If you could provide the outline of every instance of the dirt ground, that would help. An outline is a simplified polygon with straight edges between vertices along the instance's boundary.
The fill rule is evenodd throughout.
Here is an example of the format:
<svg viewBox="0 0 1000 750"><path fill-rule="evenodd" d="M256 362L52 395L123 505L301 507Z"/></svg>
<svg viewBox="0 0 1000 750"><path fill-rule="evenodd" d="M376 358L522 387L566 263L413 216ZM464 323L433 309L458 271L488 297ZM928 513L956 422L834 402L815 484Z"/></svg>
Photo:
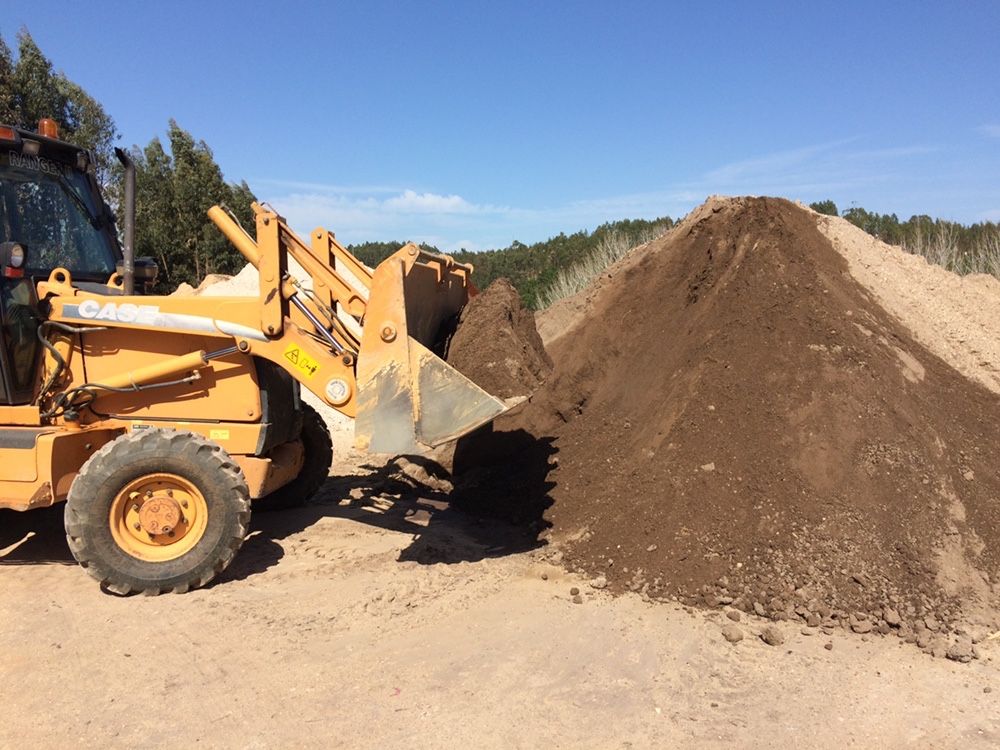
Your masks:
<svg viewBox="0 0 1000 750"><path fill-rule="evenodd" d="M392 465L359 466L339 439L341 461L316 504L294 512L256 516L251 537L230 569L210 588L176 596L121 598L105 594L72 562L63 537L60 508L0 518L0 674L4 687L0 747L412 747L782 747L996 747L1000 740L1000 642L983 643L984 659L963 665L930 657L892 637L867 639L845 633L807 635L785 623L783 645L768 646L756 636L769 623L742 616L743 641L731 645L723 637L724 615L647 602L632 594L614 598L561 570L557 545L543 545L519 529L452 511L431 488L401 482ZM580 588L581 604L573 603L571 588Z"/></svg>

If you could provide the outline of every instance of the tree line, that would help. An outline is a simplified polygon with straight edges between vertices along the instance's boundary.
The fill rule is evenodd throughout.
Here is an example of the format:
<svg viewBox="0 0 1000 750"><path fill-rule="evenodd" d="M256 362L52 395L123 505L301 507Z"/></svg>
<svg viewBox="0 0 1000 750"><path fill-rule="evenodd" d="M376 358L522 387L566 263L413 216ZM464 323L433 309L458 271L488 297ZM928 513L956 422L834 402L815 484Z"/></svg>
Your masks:
<svg viewBox="0 0 1000 750"><path fill-rule="evenodd" d="M250 204L255 198L246 182L227 183L206 142L196 139L171 119L168 125L166 148L158 137L153 137L145 147L133 146L128 150L137 167L135 255L154 257L161 269L155 292L172 292L182 281L196 286L207 273L236 273L244 264L243 258L213 226L205 213L215 203L227 204L244 225L252 226ZM121 168L113 153L119 135L113 118L96 99L54 67L25 28L17 34L16 56L0 34L0 122L34 130L41 118L51 118L59 124L61 138L90 150L95 158L98 182L113 208L121 206Z"/></svg>
<svg viewBox="0 0 1000 750"><path fill-rule="evenodd" d="M832 199L809 204L813 210L826 215L840 216L866 232L889 244L903 247L907 251L924 257L929 261L959 274L988 273L1000 277L1000 225L988 221L966 225L921 214L902 221L895 213L883 214L869 211L859 206L852 206L841 213Z"/></svg>
<svg viewBox="0 0 1000 750"><path fill-rule="evenodd" d="M651 220L639 219L615 221L603 224L592 231L581 230L568 235L563 233L543 241L530 244L515 241L505 248L475 252L461 250L451 254L457 261L472 264L475 270L473 280L478 287L484 288L497 278L506 277L518 289L523 302L527 307L538 308L546 291L555 283L561 272L581 262L592 255L611 238L625 237L632 245L640 243L655 228L670 228L675 222L669 216ZM348 245L348 250L372 268L400 248L404 243L396 241L384 242L370 242ZM435 246L424 245L426 250L440 252Z"/></svg>

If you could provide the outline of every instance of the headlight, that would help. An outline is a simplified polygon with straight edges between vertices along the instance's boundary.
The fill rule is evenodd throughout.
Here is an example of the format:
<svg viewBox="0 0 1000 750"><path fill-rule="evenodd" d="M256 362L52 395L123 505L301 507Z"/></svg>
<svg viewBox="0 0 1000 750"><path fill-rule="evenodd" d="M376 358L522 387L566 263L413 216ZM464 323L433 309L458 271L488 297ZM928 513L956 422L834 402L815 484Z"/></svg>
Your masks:
<svg viewBox="0 0 1000 750"><path fill-rule="evenodd" d="M25 258L24 248L20 245L16 244L10 249L9 264L12 268L22 268Z"/></svg>

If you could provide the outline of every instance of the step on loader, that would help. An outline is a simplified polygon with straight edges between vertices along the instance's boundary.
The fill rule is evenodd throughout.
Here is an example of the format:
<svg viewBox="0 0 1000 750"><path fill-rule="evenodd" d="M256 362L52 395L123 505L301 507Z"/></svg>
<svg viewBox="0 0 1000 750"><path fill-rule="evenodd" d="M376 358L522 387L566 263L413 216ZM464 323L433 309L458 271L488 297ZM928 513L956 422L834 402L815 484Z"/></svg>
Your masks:
<svg viewBox="0 0 1000 750"><path fill-rule="evenodd" d="M306 501L326 479L331 463L331 439L319 414L299 399L302 386L340 413L354 419L357 446L371 452L404 454L443 444L486 424L508 408L435 355L437 336L474 294L470 266L407 244L372 271L350 254L328 230L316 229L305 242L273 209L255 203L253 235L221 206L210 208L209 218L260 273L257 297L184 297L147 294L157 274L153 260L134 257L135 169L126 152L116 152L124 168L123 240L120 244L114 216L100 194L90 153L59 140L53 121L41 121L38 132L0 125L0 508L25 511L65 501L65 529L72 556L106 589L119 594L181 592L207 584L229 564L245 538L252 509L285 507Z"/></svg>

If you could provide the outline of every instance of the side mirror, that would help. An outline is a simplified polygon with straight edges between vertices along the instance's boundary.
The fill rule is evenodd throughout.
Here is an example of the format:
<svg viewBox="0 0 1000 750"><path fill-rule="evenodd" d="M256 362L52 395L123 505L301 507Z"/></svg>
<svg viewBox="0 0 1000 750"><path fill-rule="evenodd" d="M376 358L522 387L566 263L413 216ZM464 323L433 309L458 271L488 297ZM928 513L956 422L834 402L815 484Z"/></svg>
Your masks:
<svg viewBox="0 0 1000 750"><path fill-rule="evenodd" d="M20 242L7 241L0 244L0 270L5 278L22 278L24 275L27 256L27 252L25 246Z"/></svg>

